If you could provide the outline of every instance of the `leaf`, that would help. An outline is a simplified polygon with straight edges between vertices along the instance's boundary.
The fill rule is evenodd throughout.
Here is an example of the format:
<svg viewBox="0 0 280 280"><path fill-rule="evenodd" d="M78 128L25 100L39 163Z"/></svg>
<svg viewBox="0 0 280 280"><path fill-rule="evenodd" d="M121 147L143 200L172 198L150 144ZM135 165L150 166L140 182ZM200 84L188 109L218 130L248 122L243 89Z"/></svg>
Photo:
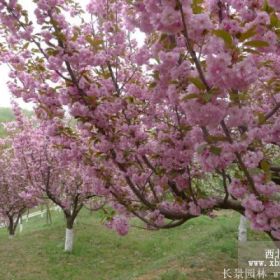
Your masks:
<svg viewBox="0 0 280 280"><path fill-rule="evenodd" d="M266 122L266 118L264 113L260 112L257 113L258 121L258 122L260 125L265 123Z"/></svg>
<svg viewBox="0 0 280 280"><path fill-rule="evenodd" d="M221 154L222 150L222 148L214 146L211 146L210 148L210 152L214 154L215 155L219 156Z"/></svg>
<svg viewBox="0 0 280 280"><path fill-rule="evenodd" d="M48 48L47 47L46 52L48 55L49 56L55 56L60 52L56 49L52 48Z"/></svg>
<svg viewBox="0 0 280 280"><path fill-rule="evenodd" d="M209 92L208 93L204 93L201 97L202 101L206 103L210 102L213 96L213 93Z"/></svg>
<svg viewBox="0 0 280 280"><path fill-rule="evenodd" d="M27 49L29 46L29 42L28 42L24 44L23 49Z"/></svg>
<svg viewBox="0 0 280 280"><path fill-rule="evenodd" d="M239 180L243 179L243 175L240 170L236 171L235 170L234 177L234 178L239 179L241 179Z"/></svg>
<svg viewBox="0 0 280 280"><path fill-rule="evenodd" d="M241 41L245 41L247 39L253 37L257 32L256 33L256 28L255 26L249 29L245 32L240 34L239 36L239 40Z"/></svg>
<svg viewBox="0 0 280 280"><path fill-rule="evenodd" d="M272 13L270 17L270 24L273 28L274 27L278 28L280 25L280 21L278 17L275 13Z"/></svg>
<svg viewBox="0 0 280 280"><path fill-rule="evenodd" d="M266 160L262 160L260 163L261 169L266 173L270 171L270 163Z"/></svg>
<svg viewBox="0 0 280 280"><path fill-rule="evenodd" d="M203 0L193 0L192 3L192 9L194 14L198 14L203 12L203 7L201 5L203 2Z"/></svg>
<svg viewBox="0 0 280 280"><path fill-rule="evenodd" d="M278 28L274 31L279 38L280 36L280 28Z"/></svg>
<svg viewBox="0 0 280 280"><path fill-rule="evenodd" d="M65 42L66 40L66 36L59 30L56 31L51 34L56 37L58 40L58 41Z"/></svg>
<svg viewBox="0 0 280 280"><path fill-rule="evenodd" d="M131 104L134 103L135 100L133 96L128 96L125 98L127 102Z"/></svg>
<svg viewBox="0 0 280 280"><path fill-rule="evenodd" d="M103 42L104 41L98 38L95 38L90 35L87 35L86 37L86 41L93 47L96 49L101 49L101 46Z"/></svg>
<svg viewBox="0 0 280 280"><path fill-rule="evenodd" d="M157 83L155 82L153 82L148 85L149 89L152 89L156 87L157 85Z"/></svg>
<svg viewBox="0 0 280 280"><path fill-rule="evenodd" d="M221 141L227 141L227 138L223 135L210 135L207 137L207 141L211 143L213 143Z"/></svg>
<svg viewBox="0 0 280 280"><path fill-rule="evenodd" d="M230 91L232 92L229 92L230 99L233 103L238 104L239 102L239 97L238 92L234 91Z"/></svg>
<svg viewBox="0 0 280 280"><path fill-rule="evenodd" d="M251 41L246 42L245 41L244 46L249 46L257 48L264 47L269 47L269 43L264 41L258 40L253 40Z"/></svg>
<svg viewBox="0 0 280 280"><path fill-rule="evenodd" d="M97 98L94 96L87 96L83 98L85 99L84 100L88 101L86 102L88 103L94 108L96 108L97 104Z"/></svg>
<svg viewBox="0 0 280 280"><path fill-rule="evenodd" d="M158 70L157 70L153 71L154 72L150 75L155 79L153 80L159 80L160 76L160 74Z"/></svg>
<svg viewBox="0 0 280 280"><path fill-rule="evenodd" d="M195 85L198 89L205 90L206 88L204 84L201 80L200 78L196 77L189 77L188 80Z"/></svg>
<svg viewBox="0 0 280 280"><path fill-rule="evenodd" d="M72 41L75 42L77 41L79 35L78 32L75 32L72 38Z"/></svg>
<svg viewBox="0 0 280 280"><path fill-rule="evenodd" d="M160 41L165 49L170 50L171 50L176 47L176 41L175 36L170 35L166 34L164 34L160 37Z"/></svg>
<svg viewBox="0 0 280 280"><path fill-rule="evenodd" d="M185 124L181 124L180 126L180 130L184 132L187 132L192 130L192 127Z"/></svg>
<svg viewBox="0 0 280 280"><path fill-rule="evenodd" d="M270 13L274 10L269 6L268 1L269 0L265 0L264 3L263 10L269 14Z"/></svg>
<svg viewBox="0 0 280 280"><path fill-rule="evenodd" d="M265 176L264 180L265 178L265 183L267 183L272 180L272 176L271 172L267 172L266 171Z"/></svg>
<svg viewBox="0 0 280 280"><path fill-rule="evenodd" d="M227 47L232 48L233 46L233 40L231 34L226 31L222 29L218 30L214 30L213 33L213 34L222 39L223 39Z"/></svg>
<svg viewBox="0 0 280 280"><path fill-rule="evenodd" d="M192 99L198 98L198 95L194 93L193 94L189 94L183 97L182 100L185 101Z"/></svg>
<svg viewBox="0 0 280 280"><path fill-rule="evenodd" d="M239 100L241 101L245 101L249 99L249 97L248 92L239 92Z"/></svg>

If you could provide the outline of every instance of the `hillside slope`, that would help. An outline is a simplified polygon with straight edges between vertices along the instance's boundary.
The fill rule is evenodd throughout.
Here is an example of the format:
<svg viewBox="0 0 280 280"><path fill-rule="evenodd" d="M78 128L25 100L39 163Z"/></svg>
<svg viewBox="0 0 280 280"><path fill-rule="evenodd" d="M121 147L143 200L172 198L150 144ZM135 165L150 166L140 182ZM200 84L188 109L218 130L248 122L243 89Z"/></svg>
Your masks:
<svg viewBox="0 0 280 280"><path fill-rule="evenodd" d="M72 280L169 280L223 279L223 268L235 268L237 260L237 243L236 239L239 216L231 212L213 219L202 217L192 220L180 227L171 230L153 231L148 231L133 227L127 237L120 237L102 225L98 216L84 211L75 226L75 239L74 250L72 254L63 253L64 220L61 213L53 212L53 225L46 225L44 218L34 218L24 225L24 231L13 240L8 240L6 230L0 230L0 279L11 280L61 280L65 279ZM254 234L253 238L263 238L263 236Z"/></svg>

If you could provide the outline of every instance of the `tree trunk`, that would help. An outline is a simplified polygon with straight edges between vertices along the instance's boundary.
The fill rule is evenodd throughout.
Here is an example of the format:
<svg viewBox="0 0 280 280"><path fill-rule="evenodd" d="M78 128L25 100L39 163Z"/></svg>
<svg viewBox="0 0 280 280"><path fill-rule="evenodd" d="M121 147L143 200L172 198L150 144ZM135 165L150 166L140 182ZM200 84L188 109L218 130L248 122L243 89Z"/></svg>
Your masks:
<svg viewBox="0 0 280 280"><path fill-rule="evenodd" d="M41 218L45 217L44 216L44 209L42 204L40 208L41 208Z"/></svg>
<svg viewBox="0 0 280 280"><path fill-rule="evenodd" d="M48 204L46 204L46 220L47 224L52 224L52 220L50 208Z"/></svg>
<svg viewBox="0 0 280 280"><path fill-rule="evenodd" d="M74 229L70 229L66 228L65 239L65 244L64 251L67 252L72 252L73 248L74 235L73 230Z"/></svg>
<svg viewBox="0 0 280 280"><path fill-rule="evenodd" d="M68 216L67 218L66 216L67 224L65 235L65 242L64 251L67 252L72 252L73 248L74 239L74 235L73 228L74 220L72 216Z"/></svg>
<svg viewBox="0 0 280 280"><path fill-rule="evenodd" d="M9 232L9 238L10 240L14 239L14 234L10 234Z"/></svg>
<svg viewBox="0 0 280 280"><path fill-rule="evenodd" d="M9 233L9 239L13 239L13 238L15 234L14 220L12 216L10 216L9 219L8 231Z"/></svg>
<svg viewBox="0 0 280 280"><path fill-rule="evenodd" d="M20 218L19 221L19 232L21 233L23 231L23 227L22 218Z"/></svg>
<svg viewBox="0 0 280 280"><path fill-rule="evenodd" d="M245 216L241 215L240 218L239 228L238 237L239 242L246 242L247 240L247 218Z"/></svg>

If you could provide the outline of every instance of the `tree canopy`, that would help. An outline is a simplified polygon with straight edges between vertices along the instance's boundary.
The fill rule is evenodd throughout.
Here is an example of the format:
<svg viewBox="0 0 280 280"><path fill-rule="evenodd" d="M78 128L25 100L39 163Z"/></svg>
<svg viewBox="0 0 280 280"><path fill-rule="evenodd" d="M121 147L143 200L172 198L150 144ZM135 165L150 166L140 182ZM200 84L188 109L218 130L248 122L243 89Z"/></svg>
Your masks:
<svg viewBox="0 0 280 280"><path fill-rule="evenodd" d="M127 224L125 216L135 215L152 228L168 228L176 226L200 215L212 216L215 209L232 209L246 216L254 229L266 232L275 240L280 240L279 163L279 117L280 99L279 90L280 44L280 1L248 0L201 0L197 1L183 0L90 0L85 11L73 0L33 1L36 7L31 18L26 9L15 0L7 1L0 0L1 40L1 60L11 67L9 87L14 95L36 104L36 116L43 122L48 122L47 135L51 137L71 134L71 130L62 119L69 113L76 121L82 140L81 145L86 148L81 155L76 154L78 160L89 166L94 166L94 173L108 197L114 201L114 207L122 216L114 221L126 228ZM144 44L135 39L139 32L145 36Z"/></svg>

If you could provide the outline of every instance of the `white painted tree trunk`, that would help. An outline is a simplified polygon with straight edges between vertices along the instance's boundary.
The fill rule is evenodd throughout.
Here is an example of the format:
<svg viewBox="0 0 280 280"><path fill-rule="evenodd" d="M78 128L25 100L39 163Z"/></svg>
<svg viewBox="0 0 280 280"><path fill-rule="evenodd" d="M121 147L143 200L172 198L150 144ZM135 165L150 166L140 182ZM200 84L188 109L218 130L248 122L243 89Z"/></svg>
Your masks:
<svg viewBox="0 0 280 280"><path fill-rule="evenodd" d="M20 218L19 227L19 232L21 233L23 231L23 227L22 218Z"/></svg>
<svg viewBox="0 0 280 280"><path fill-rule="evenodd" d="M241 242L246 242L247 240L247 218L245 216L241 215L240 220L239 226L238 239Z"/></svg>
<svg viewBox="0 0 280 280"><path fill-rule="evenodd" d="M73 229L70 229L66 228L65 239L65 246L64 251L67 252L72 252L73 247L73 243L74 237Z"/></svg>
<svg viewBox="0 0 280 280"><path fill-rule="evenodd" d="M9 238L11 241L14 237L14 234L9 234Z"/></svg>

